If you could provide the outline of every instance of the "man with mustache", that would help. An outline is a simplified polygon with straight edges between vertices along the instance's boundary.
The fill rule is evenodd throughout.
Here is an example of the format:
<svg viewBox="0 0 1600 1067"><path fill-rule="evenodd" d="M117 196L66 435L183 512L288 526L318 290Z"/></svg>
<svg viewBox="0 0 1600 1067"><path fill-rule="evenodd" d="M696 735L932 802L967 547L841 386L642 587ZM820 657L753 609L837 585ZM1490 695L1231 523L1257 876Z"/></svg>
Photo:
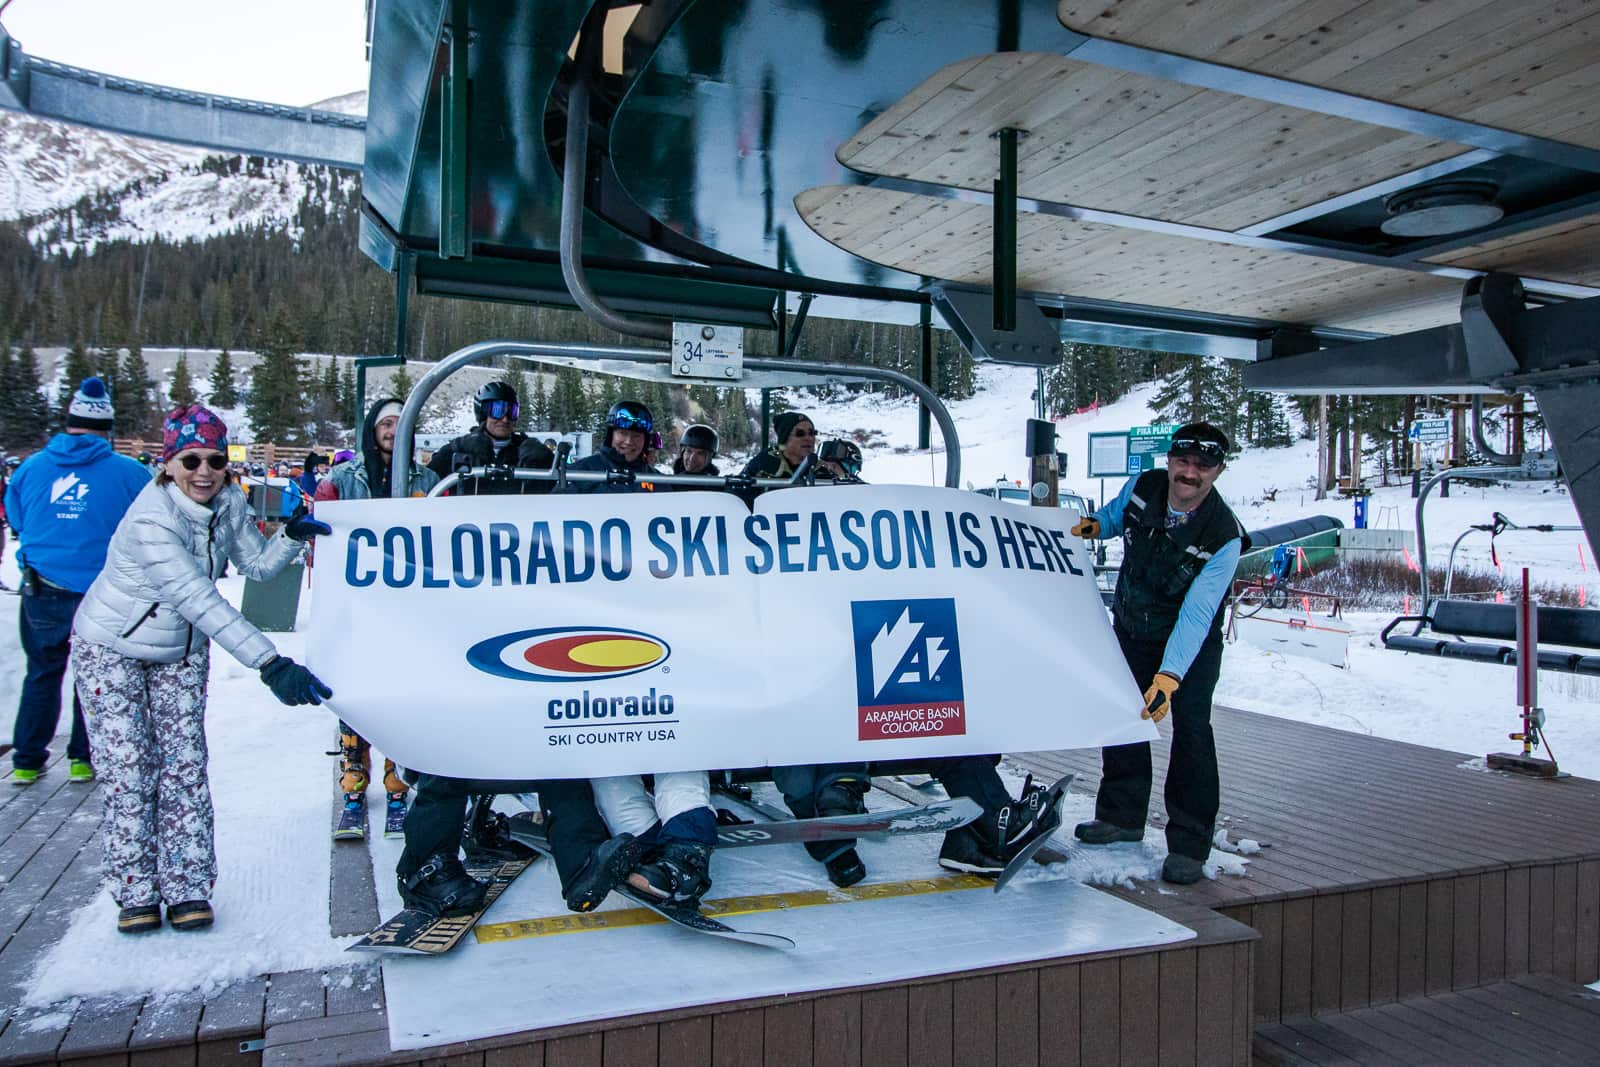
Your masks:
<svg viewBox="0 0 1600 1067"><path fill-rule="evenodd" d="M1250 541L1237 519L1213 488L1225 465L1229 441L1220 429L1199 421L1183 426L1173 433L1166 470L1151 470L1128 482L1116 499L1073 527L1073 535L1095 539L1123 537L1124 553L1113 604L1114 627L1122 652L1145 698L1144 718L1158 722L1172 712L1173 738L1165 789L1168 852L1161 878L1175 884L1191 884L1203 877L1219 803L1219 783L1211 716L1213 692L1219 678L1226 599L1239 558ZM1141 742L1102 749L1103 771L1094 820L1077 825L1076 838L1091 846L1142 840L1152 780L1150 745Z"/></svg>

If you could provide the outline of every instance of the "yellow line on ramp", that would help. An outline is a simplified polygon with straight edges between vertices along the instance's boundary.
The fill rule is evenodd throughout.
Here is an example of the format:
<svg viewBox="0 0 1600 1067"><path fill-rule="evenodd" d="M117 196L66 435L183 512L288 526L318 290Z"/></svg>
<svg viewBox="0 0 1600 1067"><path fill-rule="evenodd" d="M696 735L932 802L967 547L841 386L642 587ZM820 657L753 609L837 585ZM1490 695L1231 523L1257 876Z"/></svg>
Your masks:
<svg viewBox="0 0 1600 1067"><path fill-rule="evenodd" d="M761 913L799 908L994 887L993 879L965 873L961 875L834 888L724 898L702 902L702 913L714 918ZM603 929L614 929L666 923L665 919L644 907L585 913L577 913L491 924L479 924L474 929L475 938L481 943L513 940Z"/></svg>

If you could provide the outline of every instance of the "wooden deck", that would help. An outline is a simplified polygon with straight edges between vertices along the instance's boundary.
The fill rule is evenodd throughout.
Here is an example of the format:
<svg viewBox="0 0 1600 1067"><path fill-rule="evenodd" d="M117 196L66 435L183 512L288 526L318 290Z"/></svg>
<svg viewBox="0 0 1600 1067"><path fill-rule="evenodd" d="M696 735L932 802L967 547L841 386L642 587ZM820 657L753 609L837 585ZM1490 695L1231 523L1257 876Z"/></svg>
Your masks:
<svg viewBox="0 0 1600 1067"><path fill-rule="evenodd" d="M371 962L333 971L259 976L211 995L16 1009L32 966L97 888L99 793L52 773L34 787L0 793L0 1064L416 1063L585 1065L807 1063L883 1065L1085 1063L1563 1062L1600 1045L1600 1005L1580 984L1600 977L1600 782L1523 780L1462 766L1466 757L1219 708L1216 716L1226 830L1264 843L1243 877L1228 876L1183 890L1144 884L1109 891L1195 927L1200 939L1162 949L1053 960L879 986L714 1005L398 1054L389 1052L380 973ZM1098 778L1097 753L1029 753L1018 761L1045 776L1075 770L1078 789L1093 790ZM359 888L365 850L342 846L334 878ZM367 898L329 920L338 926L364 920Z"/></svg>

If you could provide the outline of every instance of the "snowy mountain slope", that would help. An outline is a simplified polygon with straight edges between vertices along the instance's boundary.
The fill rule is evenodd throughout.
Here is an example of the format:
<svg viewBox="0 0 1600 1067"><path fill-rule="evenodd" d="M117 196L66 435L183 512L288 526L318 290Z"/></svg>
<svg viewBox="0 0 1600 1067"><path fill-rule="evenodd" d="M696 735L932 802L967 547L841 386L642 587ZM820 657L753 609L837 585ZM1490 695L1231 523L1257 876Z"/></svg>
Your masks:
<svg viewBox="0 0 1600 1067"><path fill-rule="evenodd" d="M60 251L120 238L146 240L154 234L170 240L199 239L261 223L289 225L306 188L306 166L269 160L259 174L242 167L224 175L202 167L203 160L218 153L104 132L11 112L0 112L0 219L27 219L30 240ZM366 113L366 92L360 91L312 104L315 109L358 115ZM81 200L98 195L116 205L109 220L104 210L78 211Z"/></svg>
<svg viewBox="0 0 1600 1067"><path fill-rule="evenodd" d="M119 189L138 179L197 165L206 153L202 150L118 135L6 111L0 113L0 219L16 219L62 209L98 189Z"/></svg>

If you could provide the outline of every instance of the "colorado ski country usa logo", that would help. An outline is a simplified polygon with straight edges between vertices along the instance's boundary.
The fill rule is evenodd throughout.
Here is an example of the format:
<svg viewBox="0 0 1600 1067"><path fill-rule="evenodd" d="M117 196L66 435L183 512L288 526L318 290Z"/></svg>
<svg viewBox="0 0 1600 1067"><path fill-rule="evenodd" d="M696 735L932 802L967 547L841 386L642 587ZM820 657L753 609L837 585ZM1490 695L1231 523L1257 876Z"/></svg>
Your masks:
<svg viewBox="0 0 1600 1067"><path fill-rule="evenodd" d="M553 627L513 632L485 639L472 646L467 653L468 664L483 672L500 677L541 682L587 682L635 674L663 664L671 654L670 646L662 639L641 631L604 627Z"/></svg>
<svg viewBox="0 0 1600 1067"><path fill-rule="evenodd" d="M965 735L964 692L954 598L857 601L851 603L859 716L858 740Z"/></svg>

